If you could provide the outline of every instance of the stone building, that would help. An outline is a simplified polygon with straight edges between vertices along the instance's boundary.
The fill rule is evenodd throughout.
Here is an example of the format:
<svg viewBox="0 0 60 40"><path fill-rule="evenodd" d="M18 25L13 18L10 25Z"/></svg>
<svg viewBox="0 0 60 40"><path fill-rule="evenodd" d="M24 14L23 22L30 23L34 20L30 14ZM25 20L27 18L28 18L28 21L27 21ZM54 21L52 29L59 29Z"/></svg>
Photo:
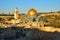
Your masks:
<svg viewBox="0 0 60 40"><path fill-rule="evenodd" d="M35 9L31 8L32 9L28 10L28 12L26 20L29 21L38 21L36 20L37 16L37 11Z"/></svg>

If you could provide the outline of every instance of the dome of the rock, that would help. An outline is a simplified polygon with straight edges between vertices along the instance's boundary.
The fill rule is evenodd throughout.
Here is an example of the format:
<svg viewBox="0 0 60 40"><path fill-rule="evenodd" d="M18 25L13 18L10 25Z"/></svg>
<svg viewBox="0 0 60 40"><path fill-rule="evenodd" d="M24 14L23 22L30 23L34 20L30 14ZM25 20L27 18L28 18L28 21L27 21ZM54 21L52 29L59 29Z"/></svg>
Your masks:
<svg viewBox="0 0 60 40"><path fill-rule="evenodd" d="M28 12L28 15L37 15L37 11L36 10L32 8L32 10L31 8Z"/></svg>

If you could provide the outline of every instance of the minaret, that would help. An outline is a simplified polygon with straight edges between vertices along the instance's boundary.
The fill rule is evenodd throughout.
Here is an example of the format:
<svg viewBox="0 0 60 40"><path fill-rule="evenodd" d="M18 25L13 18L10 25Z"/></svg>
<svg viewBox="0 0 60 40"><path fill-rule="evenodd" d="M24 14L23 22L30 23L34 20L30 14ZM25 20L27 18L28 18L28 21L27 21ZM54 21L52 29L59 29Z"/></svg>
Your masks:
<svg viewBox="0 0 60 40"><path fill-rule="evenodd" d="M18 10L19 9L15 8L14 13L14 19L18 19Z"/></svg>

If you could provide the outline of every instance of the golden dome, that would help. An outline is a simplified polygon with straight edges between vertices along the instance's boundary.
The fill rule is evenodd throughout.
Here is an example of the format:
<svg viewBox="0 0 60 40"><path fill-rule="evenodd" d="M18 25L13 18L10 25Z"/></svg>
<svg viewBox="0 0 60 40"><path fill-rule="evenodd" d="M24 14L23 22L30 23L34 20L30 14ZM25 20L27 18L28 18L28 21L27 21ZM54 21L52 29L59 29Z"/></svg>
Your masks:
<svg viewBox="0 0 60 40"><path fill-rule="evenodd" d="M31 8L28 12L28 15L37 15L37 11L36 10L32 8L32 10Z"/></svg>

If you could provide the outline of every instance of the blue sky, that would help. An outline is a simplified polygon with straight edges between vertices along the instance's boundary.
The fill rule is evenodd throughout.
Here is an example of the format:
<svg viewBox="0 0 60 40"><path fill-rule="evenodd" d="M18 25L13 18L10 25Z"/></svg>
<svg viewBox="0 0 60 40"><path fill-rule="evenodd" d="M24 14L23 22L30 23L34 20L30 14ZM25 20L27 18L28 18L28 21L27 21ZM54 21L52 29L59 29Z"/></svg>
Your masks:
<svg viewBox="0 0 60 40"><path fill-rule="evenodd" d="M20 10L18 11L22 13L27 13L29 9L33 8L37 10L39 12L43 12L56 11L60 11L60 0L0 0L0 12L13 12L16 7Z"/></svg>

